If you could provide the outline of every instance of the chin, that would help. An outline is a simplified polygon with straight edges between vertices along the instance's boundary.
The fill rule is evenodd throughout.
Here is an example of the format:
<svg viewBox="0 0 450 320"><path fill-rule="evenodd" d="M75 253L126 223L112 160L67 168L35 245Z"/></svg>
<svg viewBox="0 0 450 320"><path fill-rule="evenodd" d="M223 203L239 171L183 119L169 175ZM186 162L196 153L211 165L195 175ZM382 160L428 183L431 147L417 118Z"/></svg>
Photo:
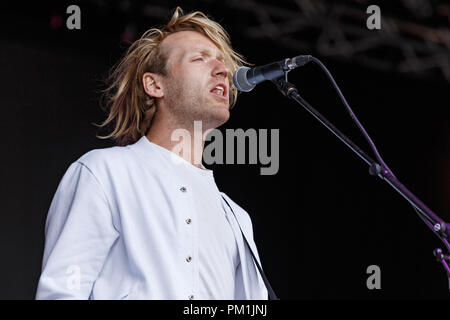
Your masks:
<svg viewBox="0 0 450 320"><path fill-rule="evenodd" d="M209 116L209 120L210 126L208 127L215 128L216 128L222 125L228 121L230 117L230 112L227 105L227 107L225 107L226 106L222 104L222 105L215 109L214 108L214 112L211 112Z"/></svg>

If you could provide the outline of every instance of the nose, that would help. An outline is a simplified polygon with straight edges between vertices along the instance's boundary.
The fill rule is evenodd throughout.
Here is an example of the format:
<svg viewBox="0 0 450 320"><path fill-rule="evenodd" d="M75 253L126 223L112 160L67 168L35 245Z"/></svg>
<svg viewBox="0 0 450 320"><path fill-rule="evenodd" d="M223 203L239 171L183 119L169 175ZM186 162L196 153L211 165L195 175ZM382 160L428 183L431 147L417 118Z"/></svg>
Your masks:
<svg viewBox="0 0 450 320"><path fill-rule="evenodd" d="M216 76L220 76L226 78L227 78L229 73L229 69L228 69L223 61L219 60L215 60L216 62L212 72L213 72L213 76L218 77Z"/></svg>

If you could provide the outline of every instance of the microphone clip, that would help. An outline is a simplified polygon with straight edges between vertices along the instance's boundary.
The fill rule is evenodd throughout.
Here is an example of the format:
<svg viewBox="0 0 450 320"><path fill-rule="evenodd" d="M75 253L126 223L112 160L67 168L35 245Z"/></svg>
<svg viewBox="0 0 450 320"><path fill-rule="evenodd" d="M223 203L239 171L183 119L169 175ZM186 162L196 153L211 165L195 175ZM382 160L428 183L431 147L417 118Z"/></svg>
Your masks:
<svg viewBox="0 0 450 320"><path fill-rule="evenodd" d="M282 94L287 97L290 98L293 93L296 92L298 93L298 89L292 83L288 82L287 75L288 71L286 71L284 75L284 78L283 76L273 80L272 81Z"/></svg>
<svg viewBox="0 0 450 320"><path fill-rule="evenodd" d="M284 73L284 76L279 77L275 79L271 80L281 92L285 97L291 98L292 93L297 92L298 94L298 90L292 83L288 82L288 72L298 67L303 66L310 62L312 59L312 55L301 55L291 58L286 58L282 64Z"/></svg>

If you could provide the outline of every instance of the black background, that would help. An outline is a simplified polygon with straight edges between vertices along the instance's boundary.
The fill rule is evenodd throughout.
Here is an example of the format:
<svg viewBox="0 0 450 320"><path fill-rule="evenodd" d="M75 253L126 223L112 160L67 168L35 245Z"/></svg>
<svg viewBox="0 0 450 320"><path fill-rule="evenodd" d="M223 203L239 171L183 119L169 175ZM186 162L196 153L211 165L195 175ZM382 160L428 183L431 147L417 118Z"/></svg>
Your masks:
<svg viewBox="0 0 450 320"><path fill-rule="evenodd" d="M253 222L254 234L265 272L280 299L360 299L449 298L448 285L443 267L435 261L431 251L441 245L408 204L384 182L368 174L368 167L301 107L286 99L269 83L262 83L251 92L240 96L229 121L219 129L280 129L280 169L274 176L260 176L260 165L212 165L218 187L249 212ZM30 6L10 5L1 9L0 56L0 92L2 148L0 226L0 299L33 299L40 273L44 241L45 218L57 185L70 164L89 150L112 146L113 142L95 138L99 131L91 123L100 123L105 117L98 100L106 73L127 48L120 40L120 34L127 23L134 20L138 34L150 27L162 24L164 19L144 19L134 10L119 14L112 4L102 11L90 1L79 2L82 14L82 30L66 30L65 23L67 6L76 2L61 2ZM353 109L375 142L385 161L406 186L444 220L450 221L448 194L450 190L449 123L448 103L449 83L443 76L424 77L380 71L359 64L315 55L327 65ZM183 3L164 1L169 18L175 5L180 5L186 10L202 10L221 23L230 33L234 47L256 66L302 53L277 45L277 39L248 41L240 32L242 24L250 23L245 15L209 1ZM290 81L295 83L304 97L348 136L370 154L368 146L355 127L324 74L315 65L311 64L290 74ZM366 269L370 264L381 267L381 290L368 290ZM62 16L63 24L58 30L50 28L50 18L56 14Z"/></svg>

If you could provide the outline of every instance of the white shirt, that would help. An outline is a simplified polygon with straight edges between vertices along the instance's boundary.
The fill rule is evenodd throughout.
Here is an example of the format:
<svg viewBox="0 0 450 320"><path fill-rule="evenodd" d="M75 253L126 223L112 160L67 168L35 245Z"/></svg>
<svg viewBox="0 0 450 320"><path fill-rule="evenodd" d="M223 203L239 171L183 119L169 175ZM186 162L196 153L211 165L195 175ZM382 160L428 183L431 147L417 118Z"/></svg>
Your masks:
<svg viewBox="0 0 450 320"><path fill-rule="evenodd" d="M217 189L212 171L197 168L172 152L153 143L144 136L133 145L94 150L85 154L70 166L59 184L48 213L45 232L46 236L42 270L36 295L38 299L267 299L267 291L251 255L242 237L240 226L258 260L259 256L253 238L252 224L248 213ZM235 214L229 210L221 195L227 199ZM178 157L178 165L171 160Z"/></svg>

